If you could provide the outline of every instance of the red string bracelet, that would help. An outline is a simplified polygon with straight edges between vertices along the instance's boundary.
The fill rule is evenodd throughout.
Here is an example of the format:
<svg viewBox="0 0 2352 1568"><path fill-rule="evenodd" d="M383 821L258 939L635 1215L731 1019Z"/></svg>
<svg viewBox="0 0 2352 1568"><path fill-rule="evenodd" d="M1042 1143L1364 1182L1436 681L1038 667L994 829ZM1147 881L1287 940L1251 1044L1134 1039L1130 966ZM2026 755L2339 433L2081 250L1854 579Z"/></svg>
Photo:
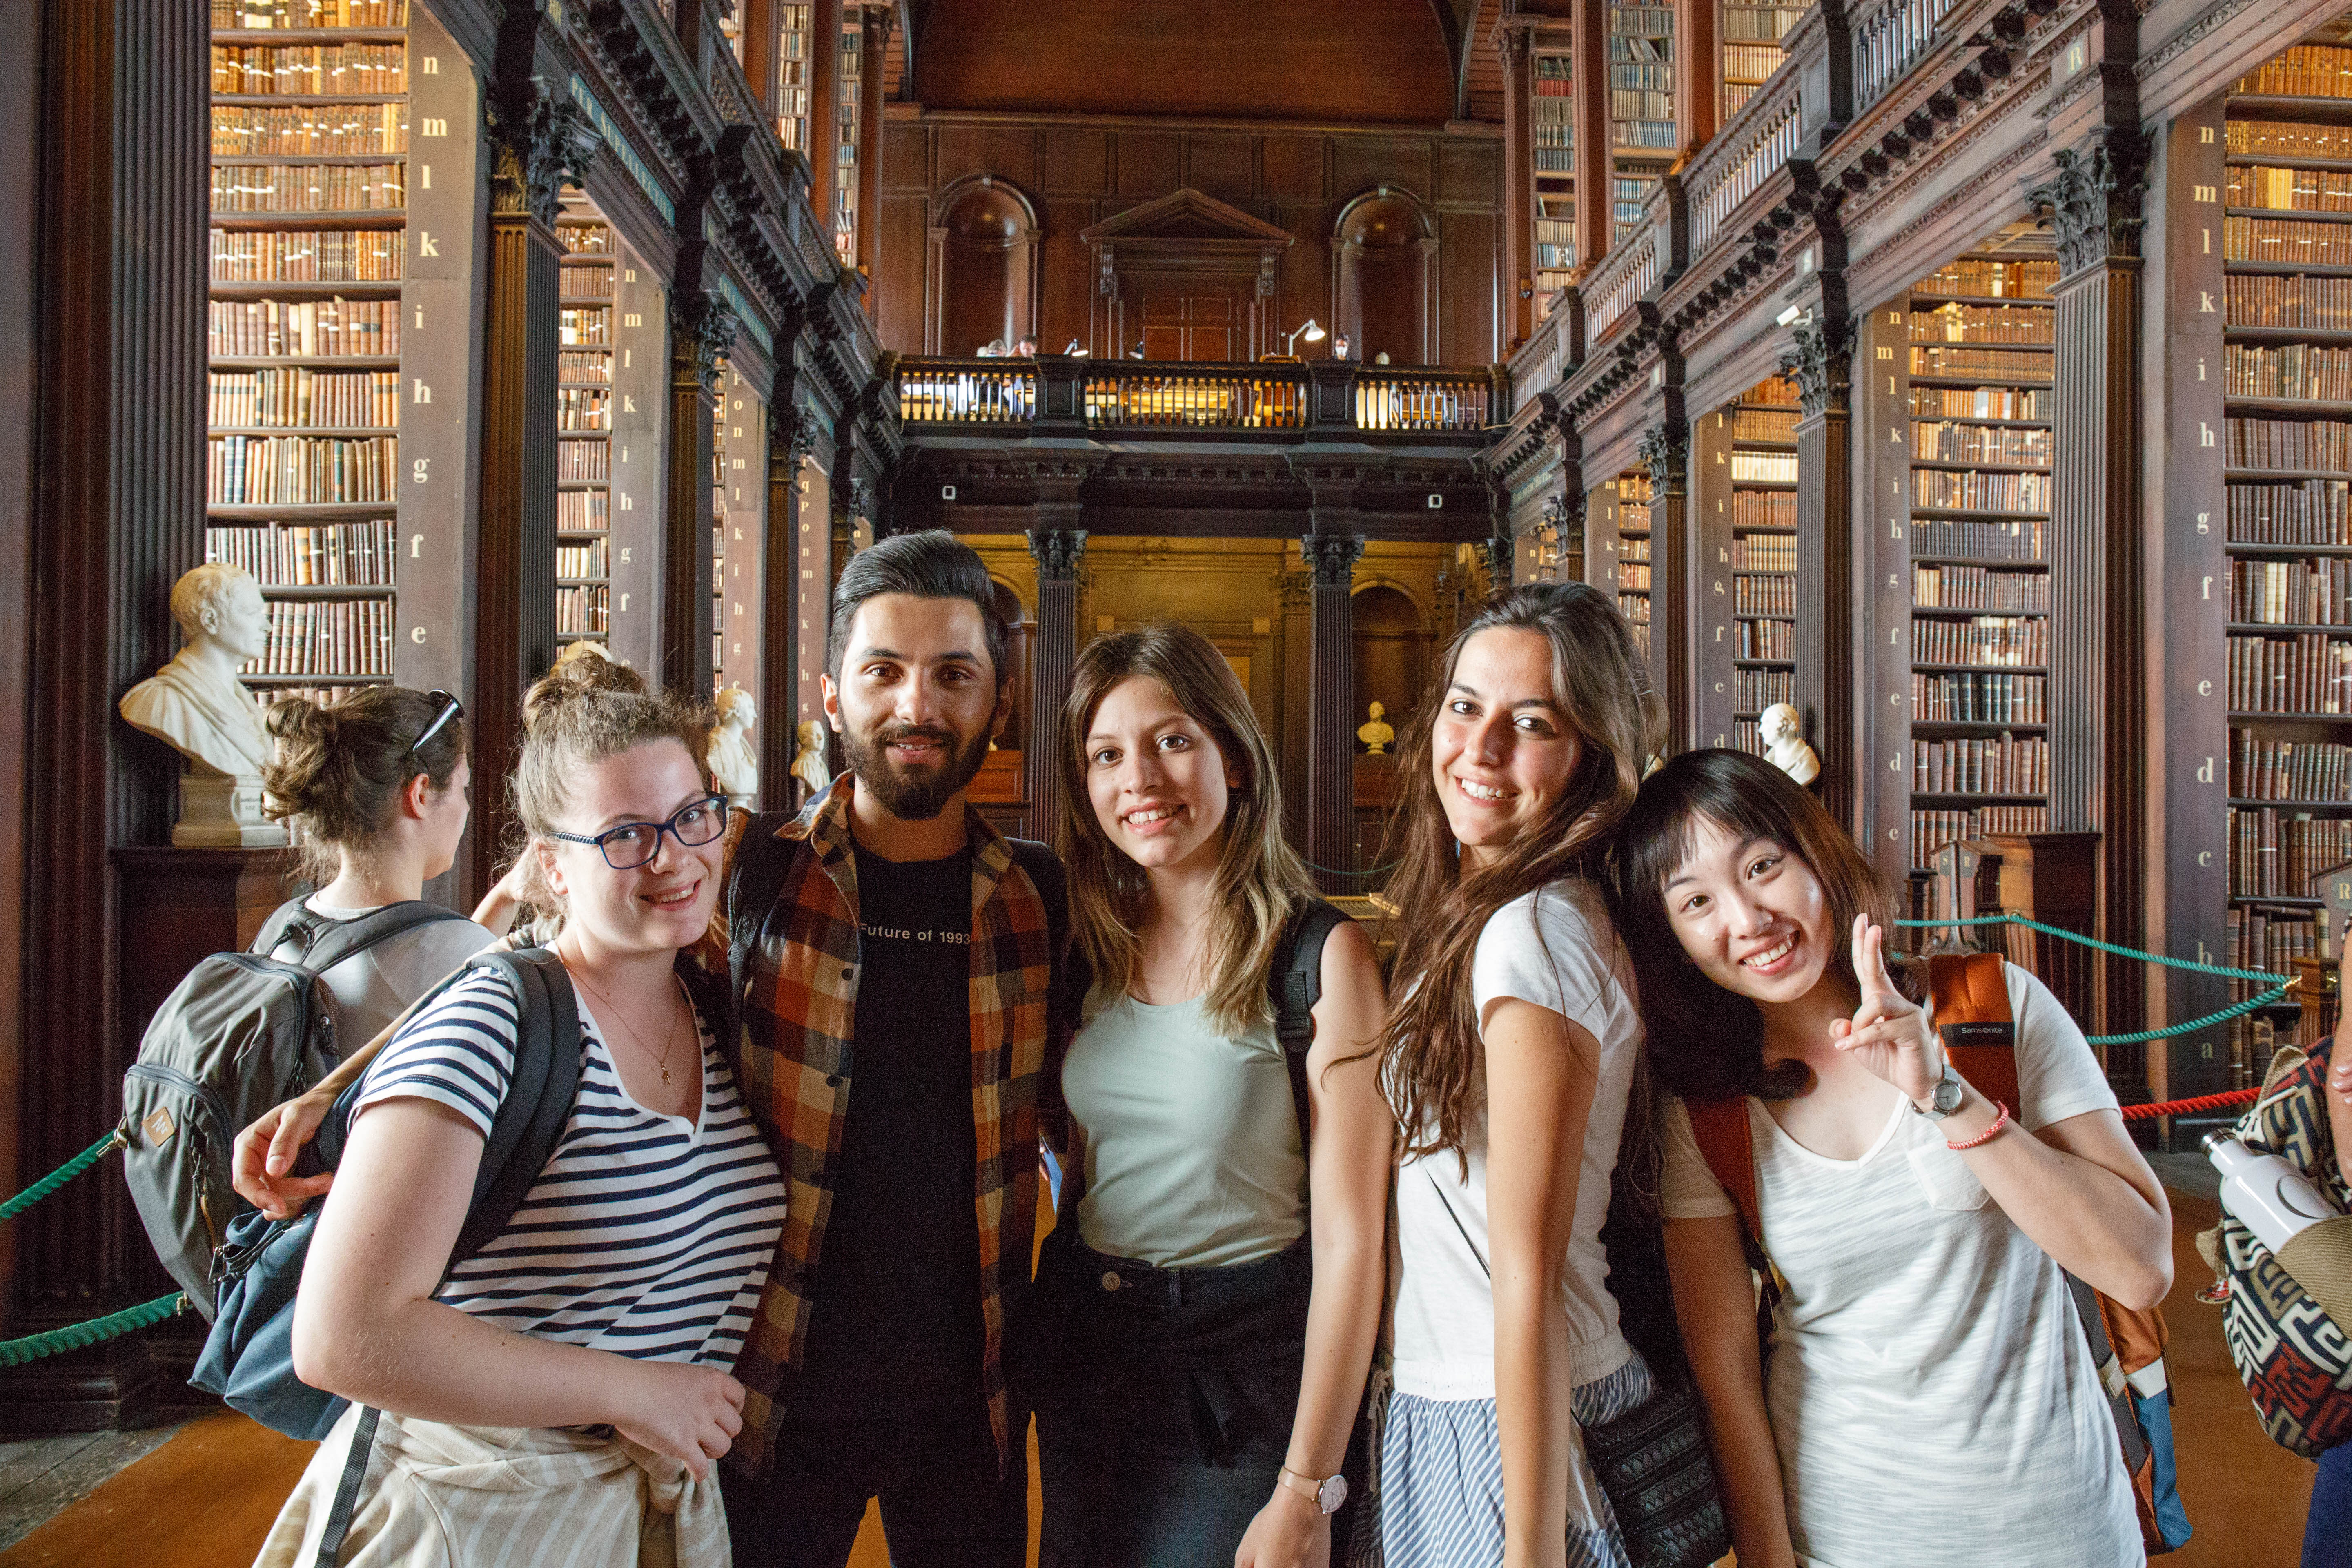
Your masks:
<svg viewBox="0 0 2352 1568"><path fill-rule="evenodd" d="M2010 1114L2005 1103L1996 1100L1997 1118L1989 1129L1975 1137L1960 1142L1948 1142L1948 1149L1956 1152L1963 1152L1980 1146L1997 1136L2009 1123Z"/></svg>

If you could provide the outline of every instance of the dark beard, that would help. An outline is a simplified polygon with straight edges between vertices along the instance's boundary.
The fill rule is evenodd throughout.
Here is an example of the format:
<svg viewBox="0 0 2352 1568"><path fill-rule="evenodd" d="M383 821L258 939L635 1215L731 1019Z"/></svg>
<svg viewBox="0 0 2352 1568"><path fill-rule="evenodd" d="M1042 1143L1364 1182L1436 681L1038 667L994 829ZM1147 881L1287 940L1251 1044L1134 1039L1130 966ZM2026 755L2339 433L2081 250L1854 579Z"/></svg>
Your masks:
<svg viewBox="0 0 2352 1568"><path fill-rule="evenodd" d="M956 735L947 729L889 724L875 731L870 740L844 727L841 741L851 770L862 786L871 792L890 816L903 821L934 820L951 799L974 778L985 761L990 738L984 730L958 749ZM894 767L886 752L889 743L911 736L942 741L946 752L938 768L905 773Z"/></svg>

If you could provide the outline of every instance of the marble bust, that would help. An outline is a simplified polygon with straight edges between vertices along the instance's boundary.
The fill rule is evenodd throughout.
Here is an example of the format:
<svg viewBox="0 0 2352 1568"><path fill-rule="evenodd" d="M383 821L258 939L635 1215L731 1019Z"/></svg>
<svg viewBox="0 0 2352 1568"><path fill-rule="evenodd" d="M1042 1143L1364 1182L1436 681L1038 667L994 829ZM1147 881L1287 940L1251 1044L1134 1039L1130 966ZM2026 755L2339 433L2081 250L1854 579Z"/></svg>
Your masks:
<svg viewBox="0 0 2352 1568"><path fill-rule="evenodd" d="M1767 761L1780 768L1801 785L1811 785L1821 774L1821 762L1817 752L1802 737L1801 717L1792 704L1776 703L1765 709L1759 717L1759 729Z"/></svg>
<svg viewBox="0 0 2352 1568"><path fill-rule="evenodd" d="M755 702L750 692L739 685L730 685L718 697L719 723L709 750L709 763L715 784L732 806L751 807L760 789L759 767L750 742L750 731L757 716Z"/></svg>
<svg viewBox="0 0 2352 1568"><path fill-rule="evenodd" d="M1381 756L1386 754L1387 749L1395 741L1395 731L1385 721L1385 707L1380 700L1373 700L1369 707L1369 721L1358 729L1355 737L1366 746L1368 756Z"/></svg>
<svg viewBox="0 0 2352 1568"><path fill-rule="evenodd" d="M798 725L796 731L797 749L791 769L792 775L807 786L808 795L804 799L822 794L831 786L832 777L826 757L827 739L824 723L815 720L803 720Z"/></svg>
<svg viewBox="0 0 2352 1568"><path fill-rule="evenodd" d="M172 590L171 608L186 645L153 676L130 688L118 707L131 725L170 744L185 757L181 816L173 838L177 845L218 846L283 844L284 832L261 816L259 773L275 749L258 708L236 677L238 669L266 650L270 631L267 605L256 579L236 566L208 563L184 574Z"/></svg>

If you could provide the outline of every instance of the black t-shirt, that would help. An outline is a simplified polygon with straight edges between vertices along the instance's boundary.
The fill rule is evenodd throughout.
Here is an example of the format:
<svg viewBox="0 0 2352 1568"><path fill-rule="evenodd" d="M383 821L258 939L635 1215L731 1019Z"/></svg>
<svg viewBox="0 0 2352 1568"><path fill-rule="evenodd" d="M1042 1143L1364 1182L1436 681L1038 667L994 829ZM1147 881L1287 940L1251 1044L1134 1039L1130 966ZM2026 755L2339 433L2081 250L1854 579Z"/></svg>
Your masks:
<svg viewBox="0 0 2352 1568"><path fill-rule="evenodd" d="M975 1195L976 1152L969 1028L972 858L968 849L943 860L892 863L860 849L856 855L861 952L847 1111L830 1211L819 1253L803 1372L790 1404L796 1414L869 1417L896 1409L932 1408L977 1398L984 1345Z"/></svg>

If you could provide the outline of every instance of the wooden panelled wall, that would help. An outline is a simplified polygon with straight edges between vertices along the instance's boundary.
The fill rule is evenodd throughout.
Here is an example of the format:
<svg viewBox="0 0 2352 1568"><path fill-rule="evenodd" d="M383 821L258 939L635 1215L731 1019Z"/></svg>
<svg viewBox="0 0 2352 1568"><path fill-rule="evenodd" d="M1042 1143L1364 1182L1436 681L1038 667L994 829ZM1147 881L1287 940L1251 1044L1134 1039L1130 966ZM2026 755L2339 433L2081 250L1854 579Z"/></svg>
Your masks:
<svg viewBox="0 0 2352 1568"><path fill-rule="evenodd" d="M928 258L941 192L984 175L1022 193L1039 228L1034 321L1026 322L1047 350L1088 341L1097 265L1080 234L1100 221L1189 186L1275 225L1297 237L1277 265L1276 311L1286 331L1312 318L1330 326L1340 306L1332 233L1349 201L1385 185L1408 194L1434 217L1437 363L1467 368L1500 358L1501 145L1497 127L1466 126L1424 132L1347 132L1243 124L1192 129L1109 121L918 111L898 105L883 133L878 331L886 346L905 353L969 353L977 344L931 342L926 329L943 314Z"/></svg>

